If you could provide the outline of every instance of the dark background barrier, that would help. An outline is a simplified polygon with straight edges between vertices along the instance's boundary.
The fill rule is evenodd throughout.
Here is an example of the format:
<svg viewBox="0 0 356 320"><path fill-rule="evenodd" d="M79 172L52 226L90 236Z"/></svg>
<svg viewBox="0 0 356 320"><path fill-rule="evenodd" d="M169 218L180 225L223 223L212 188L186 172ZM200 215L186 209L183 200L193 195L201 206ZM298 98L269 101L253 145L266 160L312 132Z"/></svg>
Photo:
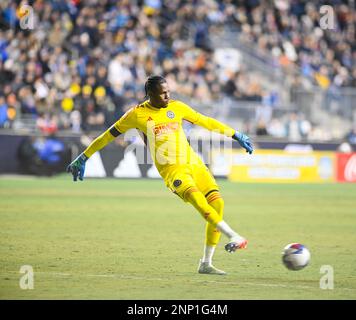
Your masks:
<svg viewBox="0 0 356 320"><path fill-rule="evenodd" d="M63 172L65 168L65 164L72 158L71 145L78 143L73 138L65 139L63 137L26 135L0 135L0 174L24 174L45 175L49 176L58 173Z"/></svg>

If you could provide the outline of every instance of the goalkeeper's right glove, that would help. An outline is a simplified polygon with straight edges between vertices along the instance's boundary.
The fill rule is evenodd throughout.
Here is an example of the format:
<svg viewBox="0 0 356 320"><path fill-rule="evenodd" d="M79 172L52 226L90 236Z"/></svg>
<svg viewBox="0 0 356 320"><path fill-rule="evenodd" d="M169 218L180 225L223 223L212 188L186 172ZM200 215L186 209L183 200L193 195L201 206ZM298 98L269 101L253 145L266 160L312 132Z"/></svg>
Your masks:
<svg viewBox="0 0 356 320"><path fill-rule="evenodd" d="M67 168L67 172L71 172L73 176L73 181L77 181L78 176L80 181L84 180L83 179L85 170L85 164L88 159L88 157L83 153L81 153L76 159L69 164Z"/></svg>
<svg viewBox="0 0 356 320"><path fill-rule="evenodd" d="M234 135L231 137L235 140L237 140L241 147L243 147L246 151L247 153L252 154L253 150L253 146L251 142L249 137L245 134L241 133L237 131L236 131Z"/></svg>

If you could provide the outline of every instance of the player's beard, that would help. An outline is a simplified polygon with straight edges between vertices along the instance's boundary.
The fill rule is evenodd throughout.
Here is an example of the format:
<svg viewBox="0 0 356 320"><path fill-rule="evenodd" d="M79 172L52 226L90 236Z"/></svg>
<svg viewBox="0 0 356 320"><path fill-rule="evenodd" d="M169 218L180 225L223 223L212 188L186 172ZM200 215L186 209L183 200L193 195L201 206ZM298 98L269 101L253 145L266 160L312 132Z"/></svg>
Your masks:
<svg viewBox="0 0 356 320"><path fill-rule="evenodd" d="M158 107L159 108L166 108L167 107L169 103L169 99L167 100L161 100L161 102Z"/></svg>

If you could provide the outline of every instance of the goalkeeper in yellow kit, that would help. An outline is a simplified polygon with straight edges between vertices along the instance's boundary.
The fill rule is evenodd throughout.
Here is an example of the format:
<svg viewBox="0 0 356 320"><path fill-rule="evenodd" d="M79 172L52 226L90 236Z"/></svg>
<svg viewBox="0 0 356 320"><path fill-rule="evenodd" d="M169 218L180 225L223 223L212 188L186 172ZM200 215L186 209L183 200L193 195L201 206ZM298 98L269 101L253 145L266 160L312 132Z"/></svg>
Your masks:
<svg viewBox="0 0 356 320"><path fill-rule="evenodd" d="M225 272L214 267L212 263L212 259L216 245L219 241L221 232L230 239L225 246L226 251L233 252L237 249L247 248L247 240L238 234L223 220L224 202L219 192L219 188L214 178L205 165L190 146L182 128L182 120L186 120L194 124L199 125L209 130L221 133L238 141L241 146L251 155L253 148L249 137L212 118L200 114L181 101L171 100L168 85L165 79L160 76L151 76L146 81L145 88L148 100L130 109L115 123L97 138L68 166L67 171L72 173L74 181L78 179L83 180L86 161L97 151L104 147L118 136L135 127L142 134L145 142L149 147L151 155L158 170L169 189L185 201L191 203L206 221L204 254L199 264L198 273L224 275Z"/></svg>

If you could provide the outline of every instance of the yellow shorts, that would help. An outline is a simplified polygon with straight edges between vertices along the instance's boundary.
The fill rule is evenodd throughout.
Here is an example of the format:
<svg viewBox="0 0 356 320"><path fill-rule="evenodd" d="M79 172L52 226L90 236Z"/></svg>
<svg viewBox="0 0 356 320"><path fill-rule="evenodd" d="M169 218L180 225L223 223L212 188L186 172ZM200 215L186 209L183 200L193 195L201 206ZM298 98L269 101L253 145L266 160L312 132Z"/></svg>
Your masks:
<svg viewBox="0 0 356 320"><path fill-rule="evenodd" d="M205 196L213 190L219 190L218 186L214 178L207 167L203 164L189 164L185 165L174 165L168 168L165 172L163 176L165 183L170 190L175 193L179 196L186 201L184 198L184 194L186 190L192 187L196 187Z"/></svg>

